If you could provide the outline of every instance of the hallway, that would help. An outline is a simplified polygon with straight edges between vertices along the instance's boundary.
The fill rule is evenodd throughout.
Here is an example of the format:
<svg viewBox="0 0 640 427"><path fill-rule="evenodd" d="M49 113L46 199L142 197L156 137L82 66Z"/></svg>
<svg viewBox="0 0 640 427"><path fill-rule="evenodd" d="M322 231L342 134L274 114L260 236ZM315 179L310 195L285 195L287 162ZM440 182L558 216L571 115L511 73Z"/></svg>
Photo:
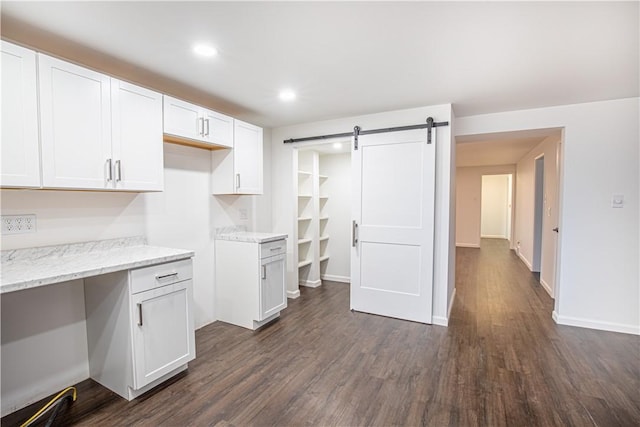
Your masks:
<svg viewBox="0 0 640 427"><path fill-rule="evenodd" d="M458 347L457 366L463 369L465 362L474 367L475 372L464 375L474 392L475 408L481 424L496 425L505 421L510 425L578 425L619 426L639 425L640 419L640 338L636 336L557 325L552 320L553 301L539 283L537 279L508 247L507 240L482 239L480 249L457 248L457 296L451 315L449 331Z"/></svg>
<svg viewBox="0 0 640 427"><path fill-rule="evenodd" d="M483 239L480 249L458 248L457 253L457 295L448 329L349 311L349 285L329 281L319 288L302 288L302 297L290 301L280 320L256 332L217 321L197 331L197 357L185 374L129 403L90 380L80 383L78 398L63 421L66 425L107 426L151 425L156 426L300 426L526 426L636 426L640 424L640 337L557 325L550 319L553 302L503 240ZM39 405L2 419L2 426L17 425L38 409Z"/></svg>

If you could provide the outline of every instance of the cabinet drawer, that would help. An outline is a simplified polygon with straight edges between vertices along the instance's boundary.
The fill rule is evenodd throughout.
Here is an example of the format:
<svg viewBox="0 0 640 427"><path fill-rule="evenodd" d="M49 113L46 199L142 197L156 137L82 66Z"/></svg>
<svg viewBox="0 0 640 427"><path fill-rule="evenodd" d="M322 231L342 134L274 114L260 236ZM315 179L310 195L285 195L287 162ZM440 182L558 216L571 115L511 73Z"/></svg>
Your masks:
<svg viewBox="0 0 640 427"><path fill-rule="evenodd" d="M283 239L274 241L260 244L260 259L268 257L282 254L286 253L286 240Z"/></svg>
<svg viewBox="0 0 640 427"><path fill-rule="evenodd" d="M192 259L182 260L135 269L130 271L131 283L131 292L133 294L174 283L190 279L193 277L192 272Z"/></svg>

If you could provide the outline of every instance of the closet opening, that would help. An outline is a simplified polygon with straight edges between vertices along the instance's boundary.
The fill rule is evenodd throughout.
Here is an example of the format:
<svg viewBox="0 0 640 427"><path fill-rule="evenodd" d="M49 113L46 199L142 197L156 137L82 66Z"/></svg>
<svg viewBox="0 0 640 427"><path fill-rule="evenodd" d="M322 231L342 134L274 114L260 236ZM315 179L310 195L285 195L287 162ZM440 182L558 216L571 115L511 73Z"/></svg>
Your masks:
<svg viewBox="0 0 640 427"><path fill-rule="evenodd" d="M350 283L351 219L351 150L350 139L342 138L311 145L302 145L294 148L293 152L295 181L297 226L295 230L297 243L294 247L294 258L298 263L298 286L315 287L321 286L324 280L346 283Z"/></svg>

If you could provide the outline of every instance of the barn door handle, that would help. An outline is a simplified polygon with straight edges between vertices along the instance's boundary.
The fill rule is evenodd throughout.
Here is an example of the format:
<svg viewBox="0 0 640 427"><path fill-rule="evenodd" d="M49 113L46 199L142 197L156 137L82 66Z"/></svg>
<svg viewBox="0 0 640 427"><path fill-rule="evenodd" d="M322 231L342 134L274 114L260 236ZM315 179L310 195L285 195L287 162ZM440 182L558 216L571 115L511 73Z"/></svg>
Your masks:
<svg viewBox="0 0 640 427"><path fill-rule="evenodd" d="M352 246L355 247L356 247L358 240L357 234L358 232L358 225L356 221L354 220L353 219L352 226Z"/></svg>

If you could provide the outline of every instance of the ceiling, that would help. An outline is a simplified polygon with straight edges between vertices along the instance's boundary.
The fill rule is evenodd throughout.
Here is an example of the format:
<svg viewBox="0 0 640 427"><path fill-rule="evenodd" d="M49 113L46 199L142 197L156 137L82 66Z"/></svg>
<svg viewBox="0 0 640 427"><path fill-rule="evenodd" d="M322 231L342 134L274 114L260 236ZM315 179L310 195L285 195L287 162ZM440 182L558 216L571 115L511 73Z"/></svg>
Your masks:
<svg viewBox="0 0 640 427"><path fill-rule="evenodd" d="M187 94L189 99L262 126L269 127L451 102L458 116L639 96L639 2L324 2L22 2L2 1L2 37L80 62L105 63L105 71L169 93ZM213 43L219 50L219 56L205 60L192 55L191 46L198 41ZM289 104L278 100L277 93L286 86L297 92L297 99Z"/></svg>

